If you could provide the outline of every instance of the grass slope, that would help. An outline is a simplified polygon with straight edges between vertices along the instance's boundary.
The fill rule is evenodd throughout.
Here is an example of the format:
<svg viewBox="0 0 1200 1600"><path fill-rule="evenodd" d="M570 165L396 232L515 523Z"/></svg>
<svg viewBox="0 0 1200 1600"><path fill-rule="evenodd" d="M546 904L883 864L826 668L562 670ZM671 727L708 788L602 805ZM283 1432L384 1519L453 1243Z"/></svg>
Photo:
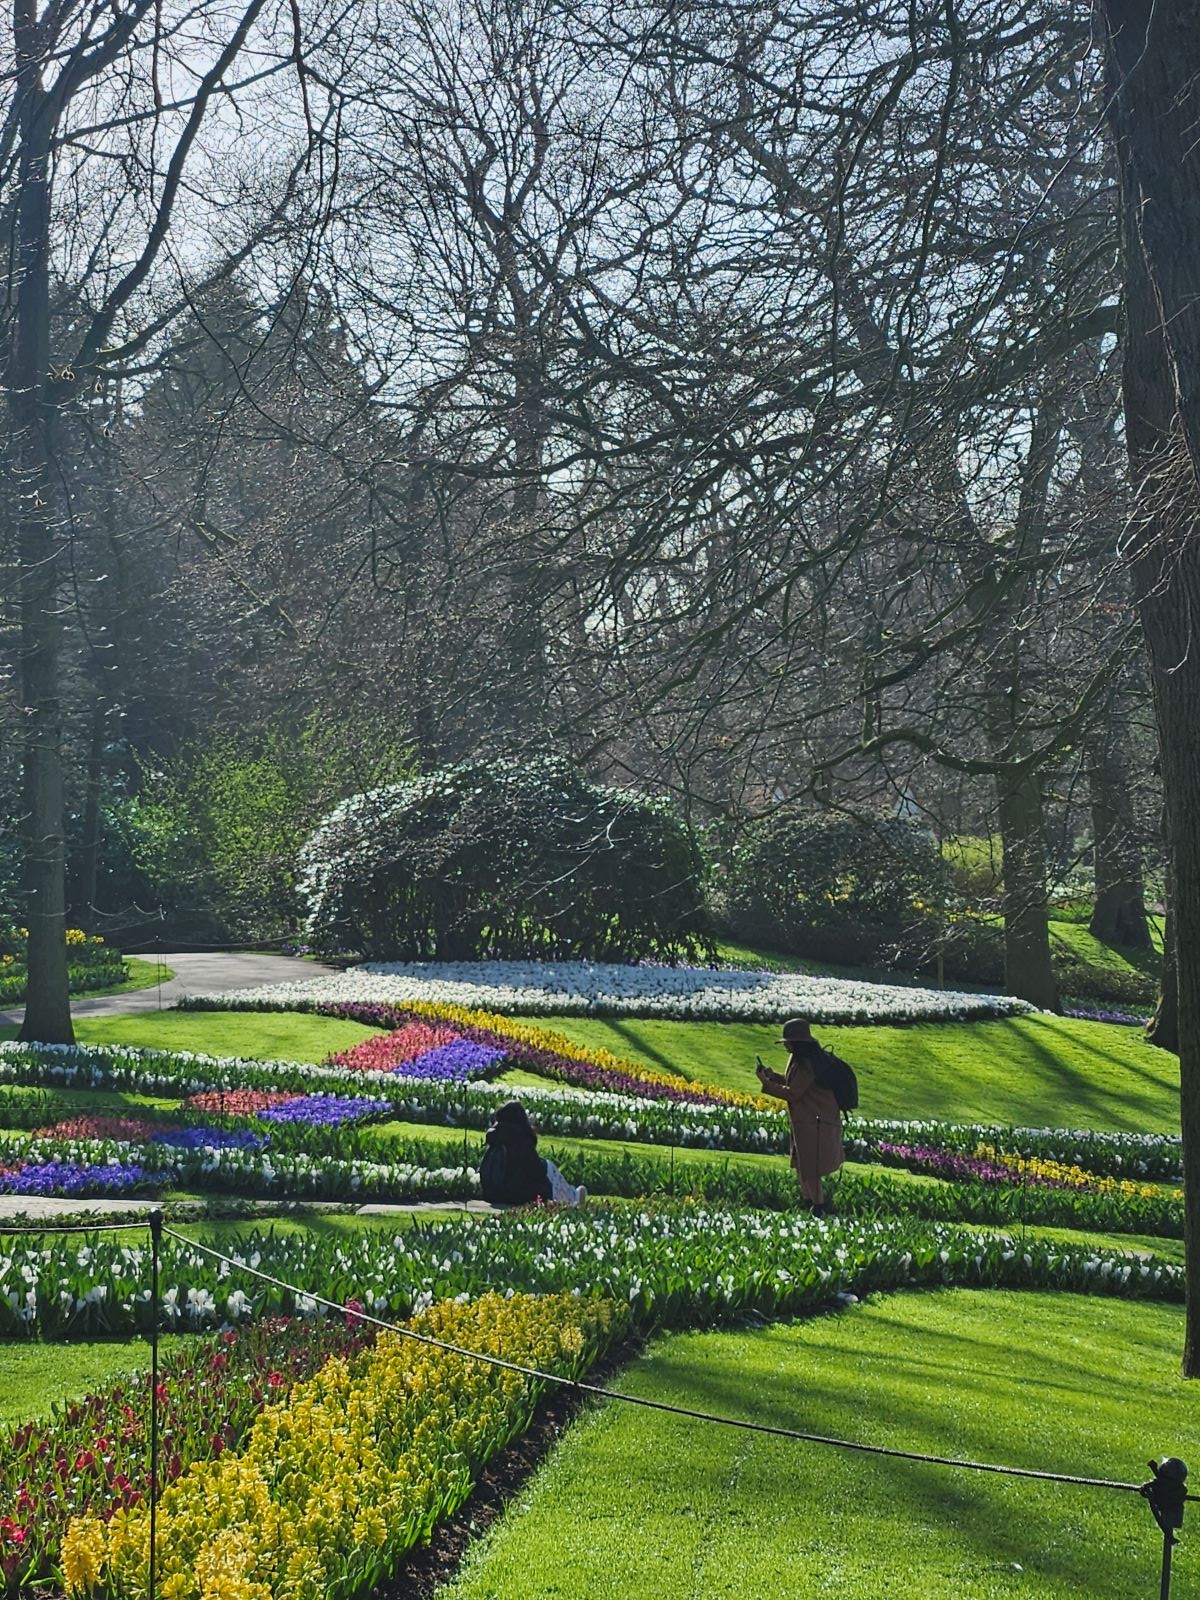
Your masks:
<svg viewBox="0 0 1200 1600"><path fill-rule="evenodd" d="M1139 1131L1178 1131L1178 1059L1146 1043L1137 1029L1040 1014L985 1022L819 1028L820 1040L852 1063L860 1081L860 1110L867 1116L914 1117ZM783 1063L778 1026L741 1023L698 1023L646 1019L557 1017L545 1023L583 1045L603 1048L694 1080L754 1091L753 1065L756 1054L779 1068Z"/></svg>
<svg viewBox="0 0 1200 1600"><path fill-rule="evenodd" d="M380 1030L340 1019L294 1013L212 1012L166 1010L114 1016L76 1018L75 1033L79 1043L140 1045L221 1055L317 1062L333 1051L349 1048Z"/></svg>
<svg viewBox="0 0 1200 1600"><path fill-rule="evenodd" d="M511 1511L475 1549L458 1581L439 1591L439 1600L619 1600L704 1600L720 1596L858 1600L917 1595L924 1600L1118 1600L1156 1592L1161 1539L1139 1499L867 1457L611 1405L578 1423ZM835 1317L755 1331L685 1335L665 1340L621 1377L618 1386L655 1399L905 1448L1139 1482L1150 1453L1198 1454L1200 1412L1176 1374L1184 1314L1176 1308L1073 1297L956 1290L886 1298ZM1191 1595L1200 1583L1200 1547L1180 1546L1176 1590Z"/></svg>

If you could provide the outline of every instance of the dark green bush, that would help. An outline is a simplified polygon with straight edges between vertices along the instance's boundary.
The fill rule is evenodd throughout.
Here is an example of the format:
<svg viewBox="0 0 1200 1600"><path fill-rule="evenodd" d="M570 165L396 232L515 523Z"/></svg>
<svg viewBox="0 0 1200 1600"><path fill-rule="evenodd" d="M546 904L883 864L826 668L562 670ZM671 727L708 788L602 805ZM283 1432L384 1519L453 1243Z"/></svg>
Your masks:
<svg viewBox="0 0 1200 1600"><path fill-rule="evenodd" d="M308 910L307 935L314 948L355 948L371 958L405 960L528 959L665 960L712 954L701 855L690 835L663 804L635 794L588 784L565 762L549 758L530 762L501 759L468 763L354 797L335 808L301 852L301 892Z"/></svg>
<svg viewBox="0 0 1200 1600"><path fill-rule="evenodd" d="M732 857L724 913L732 932L745 941L836 962L919 962L934 947L949 888L949 871L931 834L917 822L883 816L788 812L773 813L754 824Z"/></svg>

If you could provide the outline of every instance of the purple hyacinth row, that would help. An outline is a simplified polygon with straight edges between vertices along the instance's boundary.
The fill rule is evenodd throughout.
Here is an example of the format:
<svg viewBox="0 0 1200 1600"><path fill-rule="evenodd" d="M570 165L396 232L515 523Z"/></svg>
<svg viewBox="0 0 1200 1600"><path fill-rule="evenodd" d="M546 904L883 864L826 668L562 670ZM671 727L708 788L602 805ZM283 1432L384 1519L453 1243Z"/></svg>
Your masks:
<svg viewBox="0 0 1200 1600"><path fill-rule="evenodd" d="M940 1177L997 1183L1017 1183L1061 1189L1071 1187L1061 1180L1032 1173L1024 1173L1000 1160L975 1157L932 1147L881 1142L875 1147L882 1153L893 1156L912 1168L930 1172Z"/></svg>
<svg viewBox="0 0 1200 1600"><path fill-rule="evenodd" d="M191 1127L156 1134L152 1136L152 1142L180 1149L193 1150L200 1148L235 1148L256 1151L263 1149L269 1144L269 1135L256 1133L247 1129L232 1130L207 1127Z"/></svg>
<svg viewBox="0 0 1200 1600"><path fill-rule="evenodd" d="M429 1080L464 1082L484 1076L506 1057L507 1052L494 1045L484 1045L467 1038L463 1038L425 1052L396 1066L393 1070L398 1075Z"/></svg>
<svg viewBox="0 0 1200 1600"><path fill-rule="evenodd" d="M1069 1018L1079 1020L1088 1020L1119 1025L1145 1027L1149 1020L1149 1014L1136 1014L1122 1010L1101 1008L1084 1008L1072 1006L1064 1009L1064 1015Z"/></svg>
<svg viewBox="0 0 1200 1600"><path fill-rule="evenodd" d="M332 1126L363 1119L381 1113L391 1113L392 1107L389 1100L360 1097L348 1097L325 1094L313 1094L268 1107L256 1113L258 1119L283 1123L298 1122L316 1126Z"/></svg>
<svg viewBox="0 0 1200 1600"><path fill-rule="evenodd" d="M139 1165L98 1164L88 1165L65 1161L26 1164L14 1170L0 1170L0 1193L37 1196L58 1195L76 1196L93 1193L113 1194L129 1191L144 1181L144 1168Z"/></svg>

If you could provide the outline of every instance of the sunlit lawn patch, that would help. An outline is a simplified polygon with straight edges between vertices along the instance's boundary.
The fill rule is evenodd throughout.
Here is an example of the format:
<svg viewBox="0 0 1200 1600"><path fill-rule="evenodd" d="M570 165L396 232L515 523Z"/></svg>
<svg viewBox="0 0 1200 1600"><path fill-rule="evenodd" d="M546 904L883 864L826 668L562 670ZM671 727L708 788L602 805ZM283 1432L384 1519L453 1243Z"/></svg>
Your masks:
<svg viewBox="0 0 1200 1600"><path fill-rule="evenodd" d="M597 1600L692 1600L696 1596L773 1595L789 1600L918 1596L925 1600L1122 1600L1157 1593L1160 1535L1139 1498L963 1473L755 1436L611 1404L575 1426L522 1498L476 1549L444 1600L525 1600L529 1595ZM1139 1482L1152 1453L1200 1457L1200 1415L1177 1371L1184 1314L1175 1308L1094 1303L1076 1297L955 1290L882 1299L833 1317L757 1331L689 1334L665 1340L620 1377L619 1386L655 1399L903 1448ZM1178 1551L1176 1592L1187 1596L1200 1581L1199 1545Z"/></svg>

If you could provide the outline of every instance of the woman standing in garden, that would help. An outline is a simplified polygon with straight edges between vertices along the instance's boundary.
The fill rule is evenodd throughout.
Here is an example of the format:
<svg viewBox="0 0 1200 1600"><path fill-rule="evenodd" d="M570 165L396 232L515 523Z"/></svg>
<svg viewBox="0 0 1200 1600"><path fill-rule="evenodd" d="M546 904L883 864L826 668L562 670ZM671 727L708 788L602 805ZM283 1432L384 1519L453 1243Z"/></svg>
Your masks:
<svg viewBox="0 0 1200 1600"><path fill-rule="evenodd" d="M537 1154L537 1135L522 1105L516 1100L510 1100L498 1108L485 1136L486 1149L480 1167L480 1184L483 1198L495 1203L524 1204L539 1200L576 1206L586 1199L586 1188L569 1184L553 1163Z"/></svg>
<svg viewBox="0 0 1200 1600"><path fill-rule="evenodd" d="M807 1020L794 1018L784 1024L781 1041L790 1051L784 1076L757 1062L756 1070L763 1092L786 1102L791 1135L790 1160L814 1216L825 1216L825 1200L822 1179L842 1166L845 1160L839 1099L830 1083L827 1063L837 1059L828 1055L813 1037ZM838 1065L849 1075L849 1068L839 1061Z"/></svg>

